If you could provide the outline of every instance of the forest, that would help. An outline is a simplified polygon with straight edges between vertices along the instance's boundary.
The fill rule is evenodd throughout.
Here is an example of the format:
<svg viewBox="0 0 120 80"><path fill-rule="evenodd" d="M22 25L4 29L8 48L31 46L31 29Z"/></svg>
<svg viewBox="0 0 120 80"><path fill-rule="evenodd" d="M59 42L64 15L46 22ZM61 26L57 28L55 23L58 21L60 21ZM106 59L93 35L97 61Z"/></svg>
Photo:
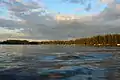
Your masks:
<svg viewBox="0 0 120 80"><path fill-rule="evenodd" d="M0 44L26 44L35 45L33 44L37 45L44 44L44 45L49 44L53 44L57 45L55 44L62 45L73 45L71 44L78 45L93 46L120 46L120 34L108 34L104 35L99 35L90 37L82 38L67 40L54 40L44 41L36 42L38 41L30 42L26 40L11 40L1 41Z"/></svg>
<svg viewBox="0 0 120 80"><path fill-rule="evenodd" d="M62 44L66 45L64 44L72 45L70 44L80 45L93 46L93 45L96 46L119 46L120 44L120 34L108 34L106 35L99 35L85 38L80 38L76 39L72 40L74 39L70 40L59 40L47 41L43 41L39 43L41 44Z"/></svg>

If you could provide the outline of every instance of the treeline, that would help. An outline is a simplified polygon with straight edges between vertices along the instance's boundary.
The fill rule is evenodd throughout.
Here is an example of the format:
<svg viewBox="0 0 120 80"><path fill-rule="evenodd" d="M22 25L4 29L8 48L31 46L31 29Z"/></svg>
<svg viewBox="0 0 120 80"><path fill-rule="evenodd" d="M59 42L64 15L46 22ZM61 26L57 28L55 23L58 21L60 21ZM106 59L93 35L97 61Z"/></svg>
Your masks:
<svg viewBox="0 0 120 80"><path fill-rule="evenodd" d="M56 40L52 41L44 41L39 44L64 44L62 45L66 44L71 45L71 44L80 45L93 46L93 45L96 46L118 46L120 43L120 34L108 34L106 35L99 35L91 37L83 38L81 38L73 40L69 40L65 41L58 40L54 41Z"/></svg>
<svg viewBox="0 0 120 80"><path fill-rule="evenodd" d="M107 35L99 35L91 37L78 39L75 40L75 44L79 44L92 45L98 45L101 46L99 45L103 46L101 45L106 46L116 46L120 44L120 34L109 34Z"/></svg>
<svg viewBox="0 0 120 80"><path fill-rule="evenodd" d="M0 44L32 44L30 45L35 44L39 44L39 42L30 42L26 40L8 40L0 42Z"/></svg>
<svg viewBox="0 0 120 80"><path fill-rule="evenodd" d="M0 42L2 44L32 44L30 45L34 44L32 45L36 44L34 45L43 44L53 44L57 45L55 44L64 45L72 45L70 44L80 45L93 46L93 45L96 46L120 46L120 34L108 34L106 35L99 35L91 37L83 38L76 39L72 40L54 40L48 41L34 42L30 42L26 40L8 40Z"/></svg>

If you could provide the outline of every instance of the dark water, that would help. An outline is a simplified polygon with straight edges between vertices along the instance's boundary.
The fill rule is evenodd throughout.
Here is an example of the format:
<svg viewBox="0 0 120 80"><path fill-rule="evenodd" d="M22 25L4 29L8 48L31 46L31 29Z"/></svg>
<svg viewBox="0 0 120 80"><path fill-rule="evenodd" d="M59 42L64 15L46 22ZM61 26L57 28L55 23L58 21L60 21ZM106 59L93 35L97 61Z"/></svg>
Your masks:
<svg viewBox="0 0 120 80"><path fill-rule="evenodd" d="M91 47L71 46L57 46L51 45L41 46L19 45L1 45L0 48L0 80L120 80L120 48L114 47L104 47L100 48L96 47Z"/></svg>

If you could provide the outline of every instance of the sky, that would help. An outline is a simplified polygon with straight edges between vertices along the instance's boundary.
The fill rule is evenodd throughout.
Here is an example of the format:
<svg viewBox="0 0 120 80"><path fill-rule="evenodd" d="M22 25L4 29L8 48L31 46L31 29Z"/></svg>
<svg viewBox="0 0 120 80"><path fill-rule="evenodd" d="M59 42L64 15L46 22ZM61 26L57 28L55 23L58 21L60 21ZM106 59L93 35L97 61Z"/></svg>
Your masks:
<svg viewBox="0 0 120 80"><path fill-rule="evenodd" d="M120 19L120 0L0 0L0 40L13 39L19 39L38 40L65 40L77 38L86 37L92 36L100 34L119 33L120 33L120 25L119 27Z"/></svg>

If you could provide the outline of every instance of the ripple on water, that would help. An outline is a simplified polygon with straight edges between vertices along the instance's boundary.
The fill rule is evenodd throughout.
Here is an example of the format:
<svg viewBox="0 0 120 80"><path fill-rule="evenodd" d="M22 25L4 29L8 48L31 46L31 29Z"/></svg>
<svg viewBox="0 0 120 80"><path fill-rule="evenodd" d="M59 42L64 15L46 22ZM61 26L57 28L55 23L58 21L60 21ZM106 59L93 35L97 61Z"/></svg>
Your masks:
<svg viewBox="0 0 120 80"><path fill-rule="evenodd" d="M46 52L34 52L34 51L39 50L38 46L36 50L35 46L31 46L30 48L31 49L27 48L29 50L34 49L33 50L33 54L31 50L31 52L30 55L28 50L28 53L26 55L26 51L27 52L25 48L23 51L25 53L22 55L17 55L20 54L16 52L16 54L12 55L11 55L9 51L4 51L2 55L0 52L0 80L109 80L109 79L113 80L117 80L116 77L117 79L116 74L119 78L120 74L120 64L119 55L116 54L115 58L113 58L113 54L109 52L90 52L88 51L84 53L85 52L80 53L82 52L75 53L77 52L77 49L83 49L79 48L75 49L71 49L72 52L68 51L69 49L69 47L65 47L67 48L62 47L62 50L61 48L57 47L57 51L54 46L52 49L52 50L47 47L47 48L42 47L41 50L44 51ZM39 53L38 55L34 54L34 53ZM88 48L84 48L84 52L86 49ZM89 50L93 50L93 49L89 48ZM97 50L96 47L94 50ZM72 50L76 50L75 52L73 51ZM42 49L44 48L44 50L42 50ZM1 79L2 76L3 79ZM48 53L47 51L48 49ZM13 52L15 52L14 50ZM50 54L49 52L50 50ZM32 48L33 47L35 48ZM64 51L63 49L64 48ZM7 55L8 54L10 55ZM112 77L114 78L111 78Z"/></svg>

